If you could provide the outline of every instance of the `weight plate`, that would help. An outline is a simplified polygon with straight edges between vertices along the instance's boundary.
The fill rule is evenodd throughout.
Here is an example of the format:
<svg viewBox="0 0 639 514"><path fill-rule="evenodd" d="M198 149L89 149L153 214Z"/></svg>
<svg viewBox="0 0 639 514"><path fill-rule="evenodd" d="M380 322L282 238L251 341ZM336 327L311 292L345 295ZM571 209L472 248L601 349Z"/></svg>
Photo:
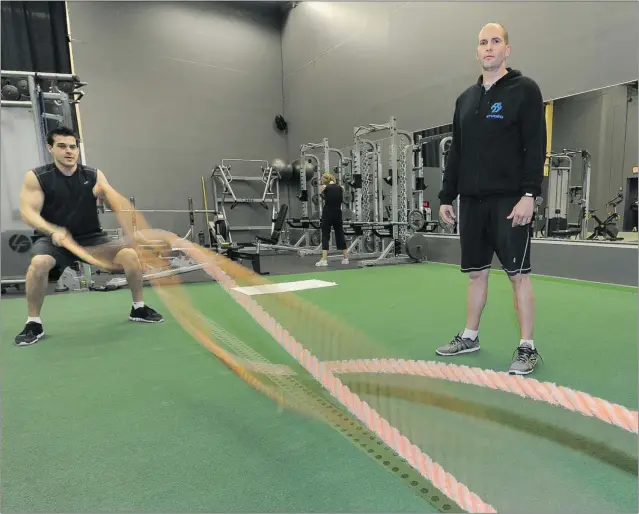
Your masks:
<svg viewBox="0 0 639 514"><path fill-rule="evenodd" d="M313 204L316 205L320 204L319 203L319 196L318 194L314 194L311 199Z"/></svg>
<svg viewBox="0 0 639 514"><path fill-rule="evenodd" d="M1 94L3 100L16 101L20 98L20 94L18 88L13 85L6 85L2 87Z"/></svg>
<svg viewBox="0 0 639 514"><path fill-rule="evenodd" d="M25 79L20 79L17 83L17 87L20 94L27 97L29 96L29 85L27 80Z"/></svg>
<svg viewBox="0 0 639 514"><path fill-rule="evenodd" d="M312 187L318 187L318 181L317 177L313 177L310 182Z"/></svg>
<svg viewBox="0 0 639 514"><path fill-rule="evenodd" d="M427 247L427 240L425 235L420 233L415 233L407 240L406 245L406 252L409 257L417 262L421 262L426 260Z"/></svg>
<svg viewBox="0 0 639 514"><path fill-rule="evenodd" d="M364 240L363 244L365 253L374 253L375 251L375 242L372 236L371 235L367 235L364 239Z"/></svg>
<svg viewBox="0 0 639 514"><path fill-rule="evenodd" d="M319 230L316 230L311 232L310 236L310 240L311 246L315 247L320 245L321 241L321 235Z"/></svg>
<svg viewBox="0 0 639 514"><path fill-rule="evenodd" d="M408 220L410 227L417 231L421 230L424 226L425 222L424 214L418 210L414 210L409 213L409 220Z"/></svg>

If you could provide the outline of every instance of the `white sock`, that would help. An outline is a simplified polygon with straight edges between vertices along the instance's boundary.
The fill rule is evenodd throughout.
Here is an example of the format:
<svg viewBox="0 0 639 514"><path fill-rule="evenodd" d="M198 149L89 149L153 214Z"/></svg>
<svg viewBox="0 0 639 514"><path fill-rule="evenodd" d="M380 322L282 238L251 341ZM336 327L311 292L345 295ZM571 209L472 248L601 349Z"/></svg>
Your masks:
<svg viewBox="0 0 639 514"><path fill-rule="evenodd" d="M133 302L133 308L136 309L144 307L145 303L143 301L141 302Z"/></svg>
<svg viewBox="0 0 639 514"><path fill-rule="evenodd" d="M40 317L28 317L27 319L27 323L32 322L39 323L37 324L42 324L42 321Z"/></svg>
<svg viewBox="0 0 639 514"><path fill-rule="evenodd" d="M529 340L521 339L520 341L520 345L518 346L522 346L524 344L528 344L532 349L536 349L535 348L533 340Z"/></svg>
<svg viewBox="0 0 639 514"><path fill-rule="evenodd" d="M478 337L478 330L472 330L465 328L461 338L464 338L474 340Z"/></svg>

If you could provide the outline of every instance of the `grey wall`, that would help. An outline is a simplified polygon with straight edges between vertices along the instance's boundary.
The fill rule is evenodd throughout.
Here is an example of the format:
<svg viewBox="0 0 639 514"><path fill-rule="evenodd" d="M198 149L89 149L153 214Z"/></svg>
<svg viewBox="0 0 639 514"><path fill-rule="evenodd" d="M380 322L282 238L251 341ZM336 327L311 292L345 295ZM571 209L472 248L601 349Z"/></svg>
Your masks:
<svg viewBox="0 0 639 514"><path fill-rule="evenodd" d="M384 122L392 115L397 117L399 126L405 130L418 130L450 123L455 99L480 73L474 56L479 28L495 16L509 28L512 53L508 64L535 78L547 100L636 79L639 75L639 4L627 2L575 2L302 2L290 12L283 31L283 48L285 115L290 123L289 150L294 154L301 143L328 137L333 147L350 145L354 125Z"/></svg>
<svg viewBox="0 0 639 514"><path fill-rule="evenodd" d="M26 171L45 163L40 162L39 156L38 135L36 131L32 109L20 107L2 107L2 113L0 117L1 164L0 183L1 198L0 203L0 224L3 231L7 230L28 229L27 225L23 222L19 213L20 205L20 195Z"/></svg>
<svg viewBox="0 0 639 514"><path fill-rule="evenodd" d="M633 89L621 85L564 98L554 102L552 145L553 152L565 149L587 149L592 157L590 208L597 208L601 213L606 213L606 203L617 195L620 189L625 190L626 178L632 174L632 167L637 161L638 146L636 93L632 94ZM582 184L581 159L576 159L575 173L571 181L572 185ZM576 216L576 209L571 209L570 216ZM628 101L634 95L635 101ZM623 211L623 203L618 210ZM588 228L592 229L592 221Z"/></svg>
<svg viewBox="0 0 639 514"><path fill-rule="evenodd" d="M286 136L276 131L272 119L282 111L282 68L280 16L263 9L258 10L242 2L68 2L75 72L89 84L81 104L81 122L88 164L102 169L115 187L126 196L134 195L139 209L187 209L187 197L193 197L196 208L203 208L201 177L206 177L209 198L209 209L213 207L210 176L213 166L224 158L261 159L270 161L286 154ZM258 206L241 205L231 213L230 220L237 225L269 225L272 214ZM188 215L151 215L147 216L152 225L184 235L188 229ZM204 216L198 216L196 231L204 228ZM106 214L102 218L108 227L111 215Z"/></svg>

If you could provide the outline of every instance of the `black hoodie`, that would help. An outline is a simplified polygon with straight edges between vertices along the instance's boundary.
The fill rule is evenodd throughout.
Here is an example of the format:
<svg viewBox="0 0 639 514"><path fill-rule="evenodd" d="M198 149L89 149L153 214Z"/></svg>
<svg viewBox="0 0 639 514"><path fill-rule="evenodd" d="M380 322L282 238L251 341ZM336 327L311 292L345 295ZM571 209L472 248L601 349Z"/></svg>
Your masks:
<svg viewBox="0 0 639 514"><path fill-rule="evenodd" d="M444 174L443 185L439 197L443 205L451 205L458 195L479 198L484 198L497 195L522 196L528 193L538 197L541 193L541 187L546 150L546 130L544 104L540 89L535 81L522 75L520 71L507 68L507 73L486 91L481 75L476 84L464 91L456 101L453 122L453 138Z"/></svg>

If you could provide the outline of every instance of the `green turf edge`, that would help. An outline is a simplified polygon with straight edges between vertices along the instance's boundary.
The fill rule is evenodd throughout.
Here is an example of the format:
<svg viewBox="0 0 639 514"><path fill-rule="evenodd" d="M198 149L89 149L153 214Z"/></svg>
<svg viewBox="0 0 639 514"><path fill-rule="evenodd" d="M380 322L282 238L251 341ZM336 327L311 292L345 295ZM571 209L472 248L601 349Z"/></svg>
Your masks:
<svg viewBox="0 0 639 514"><path fill-rule="evenodd" d="M639 287L635 286L609 283L590 281L582 279L577 279L531 273L530 276L537 280L541 281L576 285L600 289L604 289L632 293L637 293ZM451 268L458 268L457 264L438 262L426 262L423 264L439 265ZM505 273L501 270L491 269L489 274L503 276Z"/></svg>

